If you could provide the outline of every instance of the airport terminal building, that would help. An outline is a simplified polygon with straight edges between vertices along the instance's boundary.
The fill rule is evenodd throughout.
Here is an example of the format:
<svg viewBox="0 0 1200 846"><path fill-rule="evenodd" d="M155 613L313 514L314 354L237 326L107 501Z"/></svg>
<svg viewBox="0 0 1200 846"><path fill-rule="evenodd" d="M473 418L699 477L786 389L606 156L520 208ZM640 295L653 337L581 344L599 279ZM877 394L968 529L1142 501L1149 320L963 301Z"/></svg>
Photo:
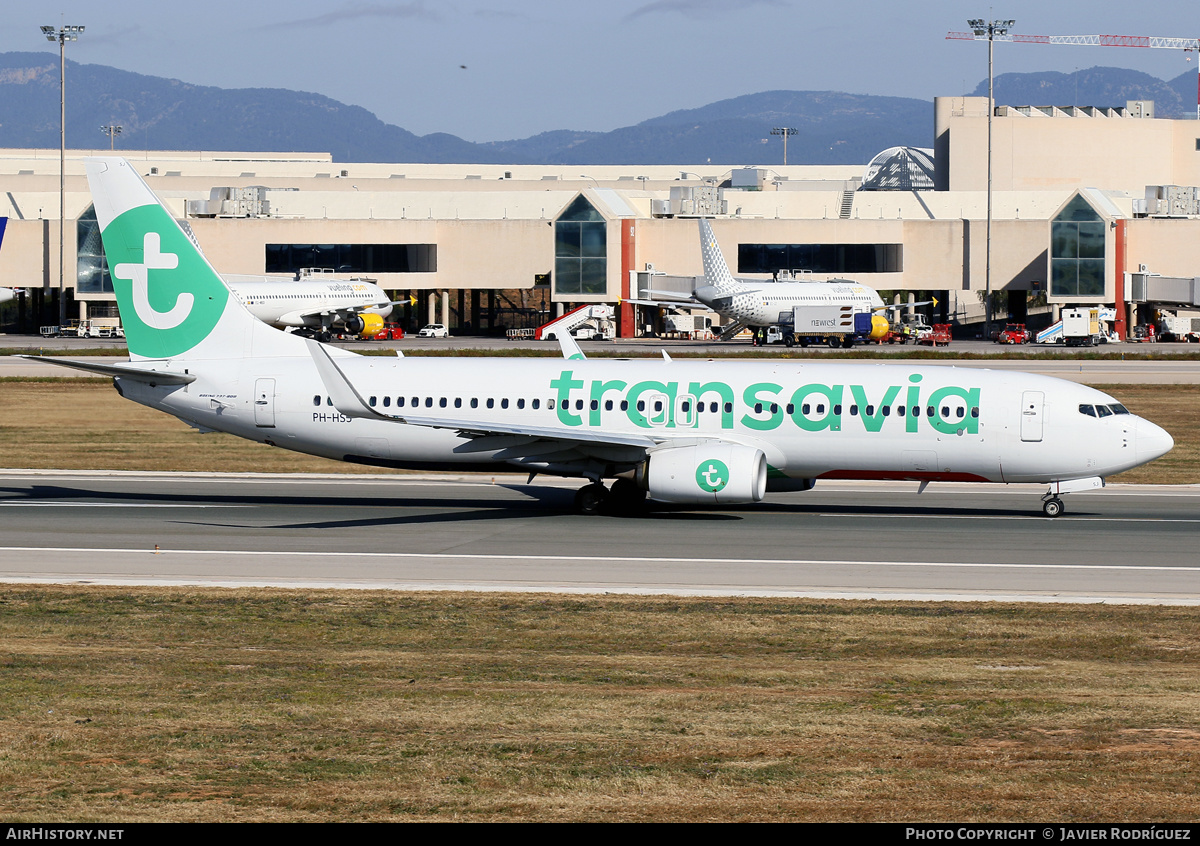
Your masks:
<svg viewBox="0 0 1200 846"><path fill-rule="evenodd" d="M1027 306L1118 305L1118 332L1137 320L1138 306L1200 304L1200 122L1153 118L1153 104L1138 101L1120 109L998 106L993 117L990 277L988 272L987 99L949 96L933 103L934 148L885 150L867 166L753 166L722 164L663 166L532 166L335 163L329 154L122 151L177 217L187 222L212 264L224 274L293 276L303 268L369 277L399 300L417 301L400 318L411 326L441 321L460 333L536 325L581 303L617 304L619 334L628 338L656 325L656 308L631 304L656 272L678 280L702 274L696 216L709 217L735 274L767 276L784 272L855 280L883 292L890 303L938 297L933 319L974 325L984 317L983 294L991 288L994 307L1023 319ZM17 306L24 331L58 319L59 274L59 159L57 150L0 150L0 216L9 218L0 254L0 285L28 290ZM70 151L66 163L65 287L70 317L102 316L115 307L84 175L82 157L109 151Z"/></svg>

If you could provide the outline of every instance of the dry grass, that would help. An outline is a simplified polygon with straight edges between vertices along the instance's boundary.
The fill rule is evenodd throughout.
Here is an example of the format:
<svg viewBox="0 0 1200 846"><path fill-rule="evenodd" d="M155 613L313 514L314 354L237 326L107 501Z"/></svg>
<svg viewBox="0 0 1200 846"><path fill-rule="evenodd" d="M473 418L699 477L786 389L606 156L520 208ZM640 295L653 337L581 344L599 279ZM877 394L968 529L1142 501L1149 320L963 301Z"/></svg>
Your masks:
<svg viewBox="0 0 1200 846"><path fill-rule="evenodd" d="M299 454L223 434L200 435L177 419L118 397L107 379L0 379L0 463L12 468L43 469L102 469L164 471L377 473L386 471ZM1098 386L1122 400L1130 409L1164 426L1176 439L1176 448L1162 460L1111 479L1117 482L1181 484L1200 484L1200 423L1194 410L1200 406L1200 386L1192 385Z"/></svg>
<svg viewBox="0 0 1200 846"><path fill-rule="evenodd" d="M1113 482L1144 484L1200 484L1200 414L1196 413L1200 405L1200 385L1098 385L1096 387L1117 398L1134 413L1149 419L1167 430L1175 440L1175 446L1171 452L1154 462L1111 478Z"/></svg>
<svg viewBox="0 0 1200 846"><path fill-rule="evenodd" d="M1090 606L1033 606L506 595L6 587L0 595L0 814L16 820L715 820L1120 821L1195 820L1200 814L1194 775L1200 759L1200 616L1193 609Z"/></svg>
<svg viewBox="0 0 1200 846"><path fill-rule="evenodd" d="M10 468L35 469L91 469L195 472L386 473L386 469L350 464L284 450L221 433L201 434L174 417L121 398L107 379L53 378L42 380L0 379L0 463Z"/></svg>

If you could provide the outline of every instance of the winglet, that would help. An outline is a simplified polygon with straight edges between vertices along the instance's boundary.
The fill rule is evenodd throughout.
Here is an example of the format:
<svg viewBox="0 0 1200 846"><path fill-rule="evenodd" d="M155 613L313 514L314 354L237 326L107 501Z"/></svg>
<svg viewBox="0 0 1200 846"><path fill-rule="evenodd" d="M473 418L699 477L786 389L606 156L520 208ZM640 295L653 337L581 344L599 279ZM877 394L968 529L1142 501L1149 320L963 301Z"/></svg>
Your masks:
<svg viewBox="0 0 1200 846"><path fill-rule="evenodd" d="M586 357L569 331L558 331L556 334L562 352L565 359L572 360L585 360Z"/></svg>

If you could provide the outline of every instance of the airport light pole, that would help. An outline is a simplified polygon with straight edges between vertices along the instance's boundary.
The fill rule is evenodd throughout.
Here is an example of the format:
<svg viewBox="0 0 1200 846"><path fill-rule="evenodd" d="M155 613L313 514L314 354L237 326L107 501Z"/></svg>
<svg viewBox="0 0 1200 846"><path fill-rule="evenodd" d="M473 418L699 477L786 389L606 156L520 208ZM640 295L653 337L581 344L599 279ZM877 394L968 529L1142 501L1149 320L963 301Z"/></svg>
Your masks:
<svg viewBox="0 0 1200 846"><path fill-rule="evenodd" d="M100 131L108 135L110 139L110 151L115 150L115 136L121 135L123 128L121 125L108 125L106 126L101 126Z"/></svg>
<svg viewBox="0 0 1200 846"><path fill-rule="evenodd" d="M84 32L85 27L64 25L57 30L52 26L42 26L41 30L49 42L57 41L60 47L60 226L59 239L60 243L59 258L59 323L60 327L66 323L65 282L64 262L65 214L65 42L76 41L79 35Z"/></svg>
<svg viewBox="0 0 1200 846"><path fill-rule="evenodd" d="M987 208L985 274L985 334L990 338L991 327L993 319L992 305L991 272L992 187L993 132L994 100L994 85L993 62L995 36L1006 36L1010 28L1015 24L1014 20L985 21L981 19L972 19L967 22L976 37L986 36L988 40L988 117L987 170Z"/></svg>
<svg viewBox="0 0 1200 846"><path fill-rule="evenodd" d="M788 162L787 157L787 145L788 137L794 135L798 134L798 129L793 127L775 127L770 130L770 135L783 136L783 165L786 166Z"/></svg>

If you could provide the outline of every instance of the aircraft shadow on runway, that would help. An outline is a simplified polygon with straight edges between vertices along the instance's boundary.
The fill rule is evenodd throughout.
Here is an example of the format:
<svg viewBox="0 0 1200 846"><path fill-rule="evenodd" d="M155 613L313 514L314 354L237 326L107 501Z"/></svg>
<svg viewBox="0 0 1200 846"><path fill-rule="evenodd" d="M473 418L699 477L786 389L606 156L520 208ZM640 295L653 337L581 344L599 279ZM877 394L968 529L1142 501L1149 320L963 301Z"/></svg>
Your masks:
<svg viewBox="0 0 1200 846"><path fill-rule="evenodd" d="M16 500L45 501L86 501L194 505L247 505L371 510L374 514L343 519L312 520L274 525L192 520L171 522L232 528L281 529L359 528L394 525L468 522L527 517L560 517L573 514L574 491L565 488L501 484L495 487L515 496L496 498L473 496L432 498L411 494L402 487L395 496L277 495L115 491L76 486L39 484L31 486L0 486L0 497ZM896 502L879 502L893 497L878 496L867 502L841 503L818 499L764 502L755 504L721 506L715 509L666 503L650 503L647 509L635 515L609 518L683 522L741 521L749 517L775 514L795 516L830 514L845 516L919 517L934 515L942 517L1041 517L1035 501L1012 508L954 506L943 497L927 496L921 504L899 501L902 495L895 495ZM1072 504L1071 516L1096 516ZM395 513L395 509L418 509L420 513ZM589 515L588 520L605 518ZM392 512L379 514L380 509Z"/></svg>

